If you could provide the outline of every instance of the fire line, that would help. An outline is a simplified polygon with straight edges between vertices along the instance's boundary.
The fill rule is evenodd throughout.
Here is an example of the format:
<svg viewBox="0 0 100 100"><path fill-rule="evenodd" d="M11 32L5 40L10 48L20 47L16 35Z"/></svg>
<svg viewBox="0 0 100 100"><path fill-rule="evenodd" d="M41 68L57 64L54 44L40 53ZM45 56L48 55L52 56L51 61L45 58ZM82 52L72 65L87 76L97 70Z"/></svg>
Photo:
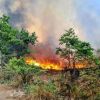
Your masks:
<svg viewBox="0 0 100 100"><path fill-rule="evenodd" d="M66 67L63 66L65 66L64 62L60 61L56 62L53 62L49 60L36 60L31 57L25 57L25 62L30 65L34 65L42 68L48 70L52 69L53 70L62 70ZM86 64L80 63L76 63L75 67L76 65L76 69L77 67L78 69L86 67ZM72 68L72 67L71 66L71 68Z"/></svg>

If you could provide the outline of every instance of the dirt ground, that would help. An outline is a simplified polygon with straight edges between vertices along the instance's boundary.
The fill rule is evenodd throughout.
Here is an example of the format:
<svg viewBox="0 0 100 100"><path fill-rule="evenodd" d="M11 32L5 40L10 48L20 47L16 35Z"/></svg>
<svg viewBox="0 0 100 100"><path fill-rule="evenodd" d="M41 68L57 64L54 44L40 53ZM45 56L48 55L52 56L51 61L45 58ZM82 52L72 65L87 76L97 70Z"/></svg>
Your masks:
<svg viewBox="0 0 100 100"><path fill-rule="evenodd" d="M0 100L21 100L19 99L22 93L23 92L18 92L20 91L16 92L16 90L15 90L10 87L3 85L0 84Z"/></svg>

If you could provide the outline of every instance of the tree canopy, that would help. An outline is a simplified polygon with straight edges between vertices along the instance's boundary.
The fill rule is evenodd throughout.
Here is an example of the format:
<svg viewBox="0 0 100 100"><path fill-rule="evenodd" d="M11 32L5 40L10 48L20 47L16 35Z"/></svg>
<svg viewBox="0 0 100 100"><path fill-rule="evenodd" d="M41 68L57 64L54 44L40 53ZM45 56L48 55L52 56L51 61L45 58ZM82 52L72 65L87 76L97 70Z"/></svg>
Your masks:
<svg viewBox="0 0 100 100"><path fill-rule="evenodd" d="M93 58L93 49L90 44L90 43L83 41L81 41L75 33L73 29L71 27L68 31L67 29L64 34L63 34L59 40L61 42L59 44L62 46L58 48L57 49L56 53L65 58L69 61L69 67L70 65L70 60L73 59L74 64L76 60L85 60L89 59L89 60Z"/></svg>
<svg viewBox="0 0 100 100"><path fill-rule="evenodd" d="M12 54L13 56L13 54L17 56L18 57L23 56L25 54L29 53L30 51L28 47L28 45L30 42L33 46L36 42L37 40L37 38L35 33L32 33L30 36L29 32L23 29L19 30L16 28L15 28L11 25L10 25L9 21L9 17L4 15L2 15L4 16L0 18L0 50L2 54L7 55Z"/></svg>

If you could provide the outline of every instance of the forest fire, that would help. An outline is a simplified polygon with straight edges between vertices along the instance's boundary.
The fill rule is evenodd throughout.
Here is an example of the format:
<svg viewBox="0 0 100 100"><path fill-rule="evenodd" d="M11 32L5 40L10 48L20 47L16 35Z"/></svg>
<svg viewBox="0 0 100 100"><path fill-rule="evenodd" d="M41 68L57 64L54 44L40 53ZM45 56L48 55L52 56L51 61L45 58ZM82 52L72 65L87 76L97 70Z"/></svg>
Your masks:
<svg viewBox="0 0 100 100"><path fill-rule="evenodd" d="M55 54L54 50L49 46L47 45L40 45L36 46L34 48L30 47L30 48L34 50L34 53L30 53L32 54L26 56L25 59L26 63L32 65L38 66L44 69L46 69L51 70L49 69L54 70L64 70L65 68L69 68L69 69L72 68L73 68L73 61L71 61L71 63L70 67L68 65L68 60L62 58ZM78 62L75 64L75 68L79 68L78 69L86 67L86 62L81 61L83 62Z"/></svg>
<svg viewBox="0 0 100 100"><path fill-rule="evenodd" d="M44 60L38 61L40 60L35 60L31 57L26 57L25 60L27 64L32 65L38 66L44 69L46 69L51 70L49 69L56 70L64 70L65 66L65 63L64 62L59 60L60 61L56 62L48 60ZM75 67L79 69L87 67L86 66L86 64L79 62L81 63L76 63ZM67 67L67 66L66 65L66 67ZM68 66L68 68L69 68L69 67ZM71 68L72 68L72 67L71 66Z"/></svg>
<svg viewBox="0 0 100 100"><path fill-rule="evenodd" d="M70 68L68 69L73 68L72 65L73 67L73 63L72 62L70 67L68 67L68 61L65 60L61 58L57 55L53 51L50 47L46 48L45 49L44 51L44 47L46 46L38 46L33 49L36 51L36 52L26 56L25 59L26 63L32 65L38 66L44 69L48 69L51 70L49 69L56 70L64 70L64 68ZM75 67L79 69L82 68L86 67L86 62L82 63L84 62L79 62L81 63L77 63L76 62Z"/></svg>
<svg viewBox="0 0 100 100"><path fill-rule="evenodd" d="M64 63L63 59L62 59L58 56L56 55L54 50L48 45L50 44L44 44L46 45L40 44L38 44L38 45L34 47L32 46L30 46L30 49L33 50L34 53L30 53L32 54L26 56L25 59L25 60L27 64L31 64L32 66L32 64L40 67L44 69L60 70L64 69Z"/></svg>
<svg viewBox="0 0 100 100"><path fill-rule="evenodd" d="M44 60L40 61L34 60L34 59L30 57L26 57L25 60L27 64L38 66L44 69L48 69L57 70L63 70L63 66L62 63L58 63L49 61L50 60L46 60L42 61Z"/></svg>

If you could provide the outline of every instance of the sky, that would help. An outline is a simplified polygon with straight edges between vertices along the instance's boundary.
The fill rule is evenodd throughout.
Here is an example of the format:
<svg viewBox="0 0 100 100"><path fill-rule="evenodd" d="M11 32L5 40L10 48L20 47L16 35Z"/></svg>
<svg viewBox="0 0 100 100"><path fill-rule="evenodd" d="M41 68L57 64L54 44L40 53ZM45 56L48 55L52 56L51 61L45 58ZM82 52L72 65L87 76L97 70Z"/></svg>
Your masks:
<svg viewBox="0 0 100 100"><path fill-rule="evenodd" d="M79 22L82 26L85 32L84 33L86 37L86 39L90 41L94 46L95 47L97 48L100 47L100 0L79 0L81 1L77 0L76 0L76 4L75 2L77 12L78 14Z"/></svg>
<svg viewBox="0 0 100 100"><path fill-rule="evenodd" d="M100 0L0 0L0 15L1 17L3 13L4 14L8 15L12 18L10 20L12 24L16 27L23 27L29 31L29 32L33 32L35 31L39 38L39 41L42 43L48 43L48 41L51 45L55 46L58 44L58 40L59 38L64 32L66 30L69 28L74 28L75 31L80 38L81 39L87 41L88 41L92 44L94 48L99 48L100 46L100 32L99 34L100 28Z"/></svg>

